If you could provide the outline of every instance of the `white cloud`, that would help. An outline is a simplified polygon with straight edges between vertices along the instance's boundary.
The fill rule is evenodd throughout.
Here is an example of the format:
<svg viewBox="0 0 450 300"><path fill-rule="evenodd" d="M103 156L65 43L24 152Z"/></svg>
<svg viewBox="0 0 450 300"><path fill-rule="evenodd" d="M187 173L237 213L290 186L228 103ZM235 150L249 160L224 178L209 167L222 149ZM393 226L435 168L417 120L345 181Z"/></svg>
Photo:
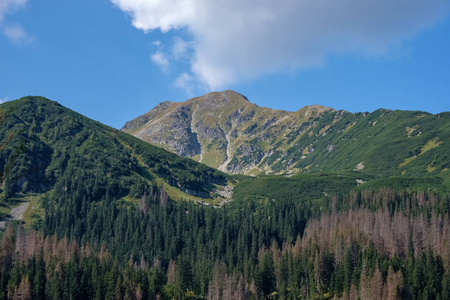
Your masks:
<svg viewBox="0 0 450 300"><path fill-rule="evenodd" d="M8 97L3 97L5 98L0 98L0 104L4 103L10 100L9 99Z"/></svg>
<svg viewBox="0 0 450 300"><path fill-rule="evenodd" d="M1 0L0 3L0 23L2 23L6 14L9 13L13 12L13 11L24 7L27 1L28 0Z"/></svg>
<svg viewBox="0 0 450 300"><path fill-rule="evenodd" d="M176 37L173 41L171 46L169 48L167 52L164 46L161 41L157 40L150 43L157 48L156 52L151 55L151 59L153 63L154 63L161 68L163 72L168 73L170 65L170 61L174 61L186 58L188 51L190 47L188 43L184 40L178 37Z"/></svg>
<svg viewBox="0 0 450 300"><path fill-rule="evenodd" d="M2 29L6 37L12 42L19 45L27 45L33 43L34 39L28 35L26 31L19 25L16 24L11 26L6 26Z"/></svg>
<svg viewBox="0 0 450 300"><path fill-rule="evenodd" d="M450 0L164 0L110 0L122 10L131 15L133 26L146 32L157 29L165 32L175 29L185 29L192 34L193 42L179 48L184 53L192 53L191 70L197 80L207 84L211 88L218 88L242 80L248 80L263 74L321 66L329 55L348 53L369 56L379 56L431 25L449 12ZM177 47L173 46L172 53L178 53ZM187 52L188 46L193 51Z"/></svg>
<svg viewBox="0 0 450 300"><path fill-rule="evenodd" d="M194 94L192 92L194 85L195 78L190 75L191 74L186 73L182 73L176 80L175 85L176 87L184 89L189 95L190 95Z"/></svg>
<svg viewBox="0 0 450 300"><path fill-rule="evenodd" d="M155 42L154 40L151 44L159 48L161 47L162 43L161 41L157 40Z"/></svg>
<svg viewBox="0 0 450 300"><path fill-rule="evenodd" d="M165 53L161 51L158 51L152 55L151 56L151 60L157 65L165 72L167 72L169 65L169 61L167 58Z"/></svg>
<svg viewBox="0 0 450 300"><path fill-rule="evenodd" d="M181 58L186 55L190 46L189 45L186 41L178 37L179 38L176 38L173 44L172 51L173 56L177 59Z"/></svg>
<svg viewBox="0 0 450 300"><path fill-rule="evenodd" d="M33 43L34 39L30 37L22 27L18 24L6 26L1 26L4 21L6 13L7 14L13 13L15 11L22 8L27 4L27 0L0 0L0 28L8 39L12 42L16 44L23 45L27 45Z"/></svg>

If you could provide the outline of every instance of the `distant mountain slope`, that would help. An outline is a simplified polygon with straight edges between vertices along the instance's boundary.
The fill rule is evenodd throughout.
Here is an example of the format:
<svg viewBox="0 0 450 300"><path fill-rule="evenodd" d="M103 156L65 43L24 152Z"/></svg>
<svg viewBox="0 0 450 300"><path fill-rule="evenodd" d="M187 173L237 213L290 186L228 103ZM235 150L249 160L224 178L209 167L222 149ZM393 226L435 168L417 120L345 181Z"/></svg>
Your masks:
<svg viewBox="0 0 450 300"><path fill-rule="evenodd" d="M229 173L254 174L285 174L315 171L345 171L354 170L382 175L400 175L447 174L450 167L450 113L431 114L417 111L395 111L380 109L371 113L352 113L316 105L305 107L295 112L282 111L258 106L249 102L244 96L232 91L210 93L181 103L163 102L147 113L125 124L122 130L153 144L161 146L180 155L189 157Z"/></svg>
<svg viewBox="0 0 450 300"><path fill-rule="evenodd" d="M227 185L227 176L219 171L151 145L124 133L87 118L43 97L26 97L19 100L8 102L0 105L0 182L4 199L16 193L40 193L52 190L58 193L82 192L83 196L92 200L98 200L103 197L117 198L124 197L141 198L147 185L163 186L169 194L181 198L197 197L204 198L221 198L215 191Z"/></svg>

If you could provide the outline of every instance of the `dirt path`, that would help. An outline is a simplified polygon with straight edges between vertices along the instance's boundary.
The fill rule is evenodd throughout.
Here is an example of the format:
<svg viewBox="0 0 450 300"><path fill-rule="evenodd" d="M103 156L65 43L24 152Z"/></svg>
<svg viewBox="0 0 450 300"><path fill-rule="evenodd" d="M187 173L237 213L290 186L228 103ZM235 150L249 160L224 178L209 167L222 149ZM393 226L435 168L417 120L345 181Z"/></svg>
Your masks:
<svg viewBox="0 0 450 300"><path fill-rule="evenodd" d="M10 213L11 217L11 218L1 221L0 222L0 228L4 228L6 226L6 222L10 220L21 220L23 217L23 215L27 208L29 204L29 202L24 202L19 205L19 206L12 208Z"/></svg>

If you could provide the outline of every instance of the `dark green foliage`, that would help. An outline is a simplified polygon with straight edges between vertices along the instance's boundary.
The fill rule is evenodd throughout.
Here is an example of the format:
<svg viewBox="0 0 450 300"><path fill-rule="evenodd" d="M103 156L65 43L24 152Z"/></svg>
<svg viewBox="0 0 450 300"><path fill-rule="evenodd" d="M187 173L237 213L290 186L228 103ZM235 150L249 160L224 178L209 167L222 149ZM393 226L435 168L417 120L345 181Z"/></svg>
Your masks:
<svg viewBox="0 0 450 300"><path fill-rule="evenodd" d="M263 176L253 177L237 176L239 183L236 187L234 192L235 198L254 198L263 197L273 199L298 198L300 194L303 200L312 199L318 200L332 194L345 193L354 188L357 184L355 179L360 177L360 174L348 172L350 173L328 173L306 174L301 174L290 177L281 175L277 176Z"/></svg>
<svg viewBox="0 0 450 300"><path fill-rule="evenodd" d="M273 259L271 253L264 253L260 259L259 264L257 270L256 278L258 287L262 292L266 298L271 294L276 291L276 282L275 269Z"/></svg>
<svg viewBox="0 0 450 300"><path fill-rule="evenodd" d="M65 221L71 210L70 198L59 208L48 212L44 221L44 231L49 241L25 236L34 234L18 230L16 236L11 238L11 230L4 233L0 247L0 257L6 262L10 256L15 263L2 263L5 267L0 272L1 291L5 296L8 290L17 290L26 273L29 278L32 296L63 299L69 295L74 299L105 299L131 297L155 298L158 294L164 297L179 297L184 298L201 297L218 290L223 297L240 291L250 296L285 299L303 295L311 299L334 295L342 296L358 290L361 296L378 291L398 290L403 299L433 298L447 295L449 249L436 247L450 224L449 209L442 210L442 204L450 201L448 195L443 198L434 194L409 193L390 190L352 192L336 199L338 206L332 201L324 204L326 213L320 213L316 218L312 217L316 204L302 205L301 199L286 199L274 201L237 200L231 205L216 209L186 202L168 202L163 208L158 198L159 193L155 187L147 191L148 213L144 213L134 205L115 205L114 201L91 202L84 213L74 217L72 223ZM398 243L403 240L402 236L392 238L378 234L382 230L389 232L394 228L406 235L412 251ZM35 241L26 247L36 247L35 252L13 253L14 249L26 249L19 246L21 240ZM240 276L248 284L246 289L237 289ZM434 233L434 238L420 241L417 237L424 236ZM217 272L217 261L225 264L226 268ZM52 206L55 200L48 199L47 205ZM58 240L54 234L68 236ZM49 260L49 254L59 256ZM171 273L170 261L175 261ZM367 228L365 223L374 224ZM87 229L78 231L79 227Z"/></svg>
<svg viewBox="0 0 450 300"><path fill-rule="evenodd" d="M116 198L126 196L139 197L144 187L157 176L183 191L209 199L214 184L226 184L226 175L189 159L185 159L143 142L129 135L88 119L53 102L41 97L26 97L19 100L1 104L0 133L0 179L4 187L3 194L4 199L10 198L14 193L41 192L54 189L56 196L67 195L78 198L78 206L84 196L89 201L99 200L106 195L112 195ZM73 208L78 211L80 207Z"/></svg>

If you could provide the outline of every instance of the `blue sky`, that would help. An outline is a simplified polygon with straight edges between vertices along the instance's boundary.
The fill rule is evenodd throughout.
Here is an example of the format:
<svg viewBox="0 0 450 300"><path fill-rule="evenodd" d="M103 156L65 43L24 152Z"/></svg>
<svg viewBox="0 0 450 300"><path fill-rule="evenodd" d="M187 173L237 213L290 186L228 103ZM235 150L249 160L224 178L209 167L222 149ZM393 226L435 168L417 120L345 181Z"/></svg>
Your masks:
<svg viewBox="0 0 450 300"><path fill-rule="evenodd" d="M379 108L421 110L435 113L450 110L450 0L307 0L303 1L287 0L214 0L100 0L96 1L0 0L0 101L7 101L30 95L40 95L56 101L91 118L119 129L125 122L149 110L161 101L181 101L215 90L232 89L246 96L256 104L278 109L297 110L306 105L319 104L349 111L372 111Z"/></svg>

